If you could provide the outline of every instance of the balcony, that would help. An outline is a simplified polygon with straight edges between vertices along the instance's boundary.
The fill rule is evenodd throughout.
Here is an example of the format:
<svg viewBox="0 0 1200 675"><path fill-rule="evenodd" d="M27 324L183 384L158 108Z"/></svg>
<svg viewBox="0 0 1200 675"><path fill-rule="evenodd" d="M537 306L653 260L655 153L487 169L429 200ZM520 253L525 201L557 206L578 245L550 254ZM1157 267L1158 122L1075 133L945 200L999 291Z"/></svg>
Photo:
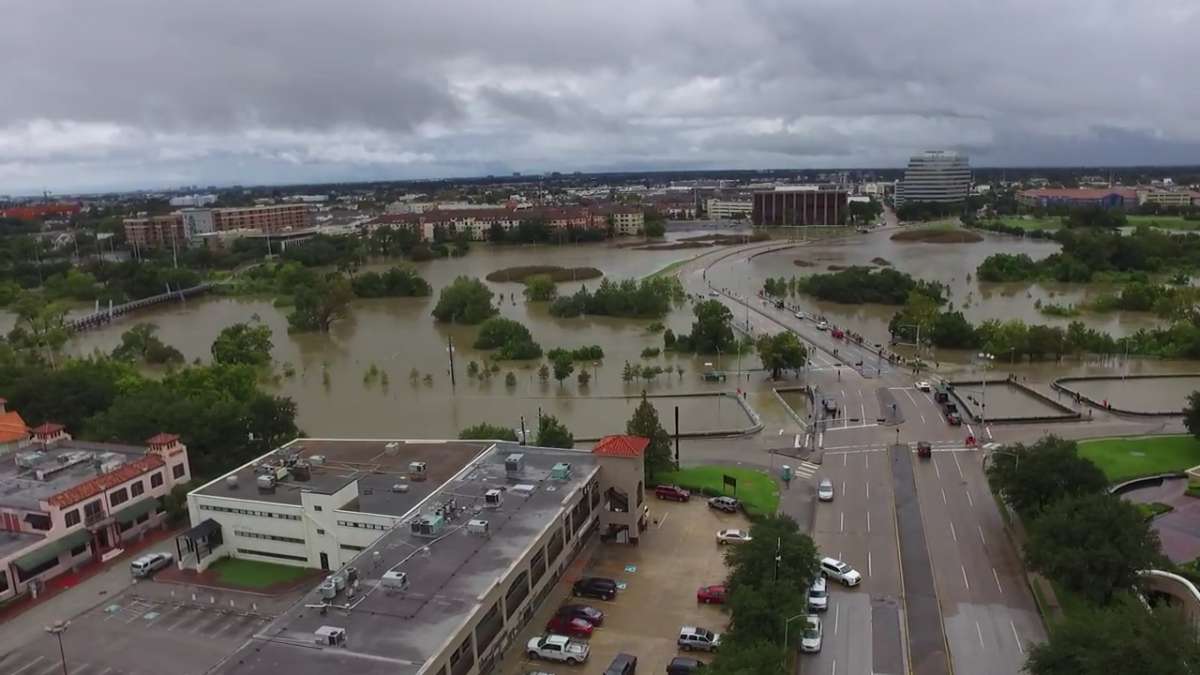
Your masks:
<svg viewBox="0 0 1200 675"><path fill-rule="evenodd" d="M86 514L85 513L84 520L85 527L90 528L98 528L109 524L113 521L110 515L103 512L95 512Z"/></svg>

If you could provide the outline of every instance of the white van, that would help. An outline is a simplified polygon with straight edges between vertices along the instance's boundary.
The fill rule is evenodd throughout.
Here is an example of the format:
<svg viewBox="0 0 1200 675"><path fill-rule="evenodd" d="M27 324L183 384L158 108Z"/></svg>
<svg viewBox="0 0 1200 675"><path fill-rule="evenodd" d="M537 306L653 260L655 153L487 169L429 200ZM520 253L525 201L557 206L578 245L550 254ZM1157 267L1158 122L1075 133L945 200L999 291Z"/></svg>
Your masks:
<svg viewBox="0 0 1200 675"><path fill-rule="evenodd" d="M142 555L130 563L130 568L132 576L136 578L147 578L160 569L164 568L173 562L173 555L169 553L159 552Z"/></svg>

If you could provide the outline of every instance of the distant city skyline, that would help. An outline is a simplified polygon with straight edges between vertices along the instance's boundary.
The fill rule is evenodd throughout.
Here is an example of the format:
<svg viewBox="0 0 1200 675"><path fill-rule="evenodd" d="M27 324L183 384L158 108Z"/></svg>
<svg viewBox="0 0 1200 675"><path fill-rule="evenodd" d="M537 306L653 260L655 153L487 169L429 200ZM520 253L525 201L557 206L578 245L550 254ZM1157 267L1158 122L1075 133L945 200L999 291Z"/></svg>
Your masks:
<svg viewBox="0 0 1200 675"><path fill-rule="evenodd" d="M0 111L0 194L158 189L185 184L250 185L462 177L521 173L719 169L903 167L911 155L932 148L970 154L973 166L1114 166L1200 163L1200 90L1186 86L1199 53L1200 8L1189 0L1168 0L1150 5L1086 1L964 3L867 1L848 11L839 3L704 2L697 0L587 4L518 0L497 11L494 3L357 2L346 5L311 0L156 4L135 0L96 4L51 0L13 5L0 28L0 52L10 96Z"/></svg>

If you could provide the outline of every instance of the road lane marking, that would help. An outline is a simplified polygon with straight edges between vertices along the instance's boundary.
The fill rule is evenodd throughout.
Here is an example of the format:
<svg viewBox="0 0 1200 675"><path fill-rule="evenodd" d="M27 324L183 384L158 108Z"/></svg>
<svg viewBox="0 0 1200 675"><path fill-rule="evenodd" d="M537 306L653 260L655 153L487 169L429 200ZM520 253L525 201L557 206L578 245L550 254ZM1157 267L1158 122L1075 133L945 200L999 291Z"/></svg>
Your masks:
<svg viewBox="0 0 1200 675"><path fill-rule="evenodd" d="M872 532L871 531L871 523L870 514L869 510L866 514L866 528L868 533Z"/></svg>
<svg viewBox="0 0 1200 675"><path fill-rule="evenodd" d="M931 457L931 461L935 468L935 473L939 481L941 479L939 466L935 457Z"/></svg>
<svg viewBox="0 0 1200 675"><path fill-rule="evenodd" d="M837 662L835 658L832 663L832 669L831 673L832 675L836 675L837 671Z"/></svg>
<svg viewBox="0 0 1200 675"><path fill-rule="evenodd" d="M665 522L669 516L669 512L667 512L662 518L658 520L657 528L660 529Z"/></svg>
<svg viewBox="0 0 1200 675"><path fill-rule="evenodd" d="M953 540L957 543L957 539L956 530L952 522L950 522L949 525Z"/></svg>
<svg viewBox="0 0 1200 675"><path fill-rule="evenodd" d="M864 421L864 423L866 419L865 410L865 405L864 403L860 403L860 419ZM860 395L861 397L861 392Z"/></svg>
<svg viewBox="0 0 1200 675"><path fill-rule="evenodd" d="M800 435L796 434L794 438L794 442L793 447L796 448L800 447Z"/></svg>
<svg viewBox="0 0 1200 675"><path fill-rule="evenodd" d="M964 566L960 564L960 567L962 571L963 580L967 590L970 590L970 586L966 571Z"/></svg>
<svg viewBox="0 0 1200 675"><path fill-rule="evenodd" d="M977 632L981 649L985 647L984 643L981 627L978 621L976 621Z"/></svg>
<svg viewBox="0 0 1200 675"><path fill-rule="evenodd" d="M973 499L969 490L967 490L966 493L967 498L970 505L972 507L974 506Z"/></svg>
<svg viewBox="0 0 1200 675"><path fill-rule="evenodd" d="M981 541L984 546L986 546L986 540L981 525L977 525L978 531Z"/></svg>
<svg viewBox="0 0 1200 675"><path fill-rule="evenodd" d="M992 431L991 433L990 426L986 426L985 429L987 436L989 440L993 440Z"/></svg>
<svg viewBox="0 0 1200 675"><path fill-rule="evenodd" d="M843 496L847 495L846 494L846 483L843 479L841 486L841 491Z"/></svg>
<svg viewBox="0 0 1200 675"><path fill-rule="evenodd" d="M840 532L844 532L844 512L841 512L840 517Z"/></svg>
<svg viewBox="0 0 1200 675"><path fill-rule="evenodd" d="M25 670L34 666L46 658L43 656L38 656L35 660L18 669L13 671L12 675L18 675Z"/></svg>
<svg viewBox="0 0 1200 675"><path fill-rule="evenodd" d="M1015 625L1011 619L1010 622L1010 626L1012 630L1016 643L1021 654L1024 654L1024 650Z"/></svg>
<svg viewBox="0 0 1200 675"><path fill-rule="evenodd" d="M869 481L865 483L865 497L868 502L870 498Z"/></svg>
<svg viewBox="0 0 1200 675"><path fill-rule="evenodd" d="M967 424L966 427L969 435L974 435L974 433L970 424Z"/></svg>
<svg viewBox="0 0 1200 675"><path fill-rule="evenodd" d="M960 475L960 479L966 480L964 475L958 458L958 454L954 452L953 456L956 466Z"/></svg>
<svg viewBox="0 0 1200 675"><path fill-rule="evenodd" d="M81 665L70 669L70 675L77 675L90 667L90 664L86 663Z"/></svg>
<svg viewBox="0 0 1200 675"><path fill-rule="evenodd" d="M864 456L865 464L865 468L869 470L869 457L870 457L869 453L865 453Z"/></svg>
<svg viewBox="0 0 1200 675"><path fill-rule="evenodd" d="M996 570L994 567L992 569L994 578L999 592L1003 595L1003 589Z"/></svg>
<svg viewBox="0 0 1200 675"><path fill-rule="evenodd" d="M941 488L941 493L944 505L948 503L944 489L945 488Z"/></svg>
<svg viewBox="0 0 1200 675"><path fill-rule="evenodd" d="M843 466L845 467L847 463L848 459L848 453L844 453L843 456Z"/></svg>
<svg viewBox="0 0 1200 675"><path fill-rule="evenodd" d="M837 635L839 629L840 609L840 604L835 604L835 615L834 634Z"/></svg>
<svg viewBox="0 0 1200 675"><path fill-rule="evenodd" d="M872 576L873 570L873 566L872 555L871 551L868 551L868 576Z"/></svg>

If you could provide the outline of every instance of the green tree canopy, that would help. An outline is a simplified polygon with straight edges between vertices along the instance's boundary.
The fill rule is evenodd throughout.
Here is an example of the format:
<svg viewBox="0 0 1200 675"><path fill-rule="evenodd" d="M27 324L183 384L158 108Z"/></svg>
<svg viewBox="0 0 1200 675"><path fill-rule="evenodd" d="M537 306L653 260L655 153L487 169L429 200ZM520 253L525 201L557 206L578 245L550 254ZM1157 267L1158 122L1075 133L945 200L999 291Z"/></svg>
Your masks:
<svg viewBox="0 0 1200 675"><path fill-rule="evenodd" d="M294 309L288 316L289 326L295 330L328 332L333 323L347 315L354 294L349 282L339 275L332 275L317 279L312 285L298 288L295 296Z"/></svg>
<svg viewBox="0 0 1200 675"><path fill-rule="evenodd" d="M1107 604L1118 589L1129 588L1138 582L1138 570L1150 568L1162 560L1158 536L1135 506L1107 493L1068 497L1047 509L1032 523L1025 547L1026 561L1030 569L1044 573L1067 588L1083 595L1098 604Z"/></svg>
<svg viewBox="0 0 1200 675"><path fill-rule="evenodd" d="M991 488L1024 517L1032 518L1065 497L1103 492L1107 485L1107 480L1103 473L1094 463L1078 455L1076 442L1049 435L1030 445L1018 444L1006 446L992 454L987 473Z"/></svg>
<svg viewBox="0 0 1200 675"><path fill-rule="evenodd" d="M504 360L519 360L539 358L542 354L542 348L534 341L530 332L524 324L504 317L495 316L484 321L480 328L474 347L481 350L499 349L495 357Z"/></svg>
<svg viewBox="0 0 1200 675"><path fill-rule="evenodd" d="M696 304L693 311L695 318L690 336L691 349L702 354L710 354L719 352L729 352L735 349L737 345L732 326L732 312L723 304L716 300L706 300Z"/></svg>
<svg viewBox="0 0 1200 675"><path fill-rule="evenodd" d="M652 479L658 474L673 470L675 466L672 459L670 437L660 422L656 408L648 401L647 394L643 391L641 399L626 426L626 434L647 438L650 442L645 451L645 466L648 476Z"/></svg>
<svg viewBox="0 0 1200 675"><path fill-rule="evenodd" d="M556 283L549 275L541 274L528 277L523 281L525 286L523 293L527 301L534 302L546 302L555 300L557 297L557 290Z"/></svg>
<svg viewBox="0 0 1200 675"><path fill-rule="evenodd" d="M559 381L561 387L563 381L574 372L574 362L569 355L560 354L557 358L553 359L552 366L554 378Z"/></svg>
<svg viewBox="0 0 1200 675"><path fill-rule="evenodd" d="M466 440L502 440L516 442L519 440L516 433L513 429L500 425L495 425L484 422L465 428L459 433L459 439Z"/></svg>
<svg viewBox="0 0 1200 675"><path fill-rule="evenodd" d="M802 368L806 364L808 356L807 349L798 337L790 331L785 331L772 336L764 335L757 340L756 347L764 368L771 370L773 379L778 379L784 369L795 370Z"/></svg>
<svg viewBox="0 0 1200 675"><path fill-rule="evenodd" d="M239 364L261 366L271 363L272 332L269 326L259 323L252 324L241 322L225 327L221 331L211 346L211 352L215 363L235 365Z"/></svg>
<svg viewBox="0 0 1200 675"><path fill-rule="evenodd" d="M493 292L478 279L459 275L452 283L441 290L438 302L433 310L433 315L438 321L469 324L478 324L499 312L492 303Z"/></svg>
<svg viewBox="0 0 1200 675"><path fill-rule="evenodd" d="M574 446L573 436L567 428L553 416L543 415L539 420L535 443L535 445L543 447L570 448Z"/></svg>
<svg viewBox="0 0 1200 675"><path fill-rule="evenodd" d="M1091 608L1072 613L1049 634L1049 641L1031 647L1025 669L1032 675L1107 675L1121 673L1144 673L1158 675L1192 675L1200 671L1200 643L1194 626L1176 610L1164 608L1149 611L1138 603L1131 601L1115 604L1108 608Z"/></svg>
<svg viewBox="0 0 1200 675"><path fill-rule="evenodd" d="M1186 427L1195 437L1200 438L1200 390L1189 395L1187 401L1187 405L1184 410L1184 422Z"/></svg>
<svg viewBox="0 0 1200 675"><path fill-rule="evenodd" d="M429 284L411 268L396 266L383 273L367 272L356 276L351 283L355 295L361 298L396 297L421 297L430 295L432 290Z"/></svg>
<svg viewBox="0 0 1200 675"><path fill-rule="evenodd" d="M123 333L121 337L121 344L115 348L112 355L115 359L129 361L138 361L153 365L180 363L184 360L183 354L173 347L165 344L156 334L158 329L156 325L149 323L139 323Z"/></svg>

